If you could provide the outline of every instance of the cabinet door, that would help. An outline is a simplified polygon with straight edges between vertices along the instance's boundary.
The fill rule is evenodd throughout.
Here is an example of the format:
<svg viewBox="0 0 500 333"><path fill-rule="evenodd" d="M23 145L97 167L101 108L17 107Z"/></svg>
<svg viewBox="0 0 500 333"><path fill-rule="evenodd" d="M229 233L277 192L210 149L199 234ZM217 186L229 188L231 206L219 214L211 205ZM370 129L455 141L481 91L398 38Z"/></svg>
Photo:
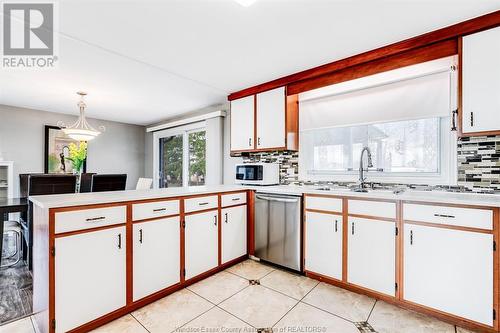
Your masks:
<svg viewBox="0 0 500 333"><path fill-rule="evenodd" d="M203 213L188 215L185 218L185 258L186 280L205 272L218 266L218 213L217 210Z"/></svg>
<svg viewBox="0 0 500 333"><path fill-rule="evenodd" d="M283 86L263 93L257 94L257 120L257 149L275 148L286 147L285 132L285 114L286 110L285 89Z"/></svg>
<svg viewBox="0 0 500 333"><path fill-rule="evenodd" d="M342 215L325 214L312 212L307 212L305 224L305 270L312 272L317 273L340 280L342 279Z"/></svg>
<svg viewBox="0 0 500 333"><path fill-rule="evenodd" d="M222 264L247 254L247 205L240 206L229 208L222 209Z"/></svg>
<svg viewBox="0 0 500 333"><path fill-rule="evenodd" d="M126 302L126 230L124 226L63 237L55 238L55 317L57 324L56 332L66 332L77 327L125 306Z"/></svg>
<svg viewBox="0 0 500 333"><path fill-rule="evenodd" d="M133 300L135 301L180 282L180 228L179 217L169 218L133 224Z"/></svg>
<svg viewBox="0 0 500 333"><path fill-rule="evenodd" d="M394 296L395 292L395 222L350 217L348 223L348 282L389 295Z"/></svg>
<svg viewBox="0 0 500 333"><path fill-rule="evenodd" d="M254 107L254 95L231 101L231 111L230 115L231 125L230 133L231 139L231 151L248 150L254 149Z"/></svg>
<svg viewBox="0 0 500 333"><path fill-rule="evenodd" d="M493 326L493 236L488 234L406 224L404 228L404 299L416 303L461 317L488 325Z"/></svg>
<svg viewBox="0 0 500 333"><path fill-rule="evenodd" d="M463 133L489 131L500 131L500 31L500 27L499 27L463 37L462 54L462 96L463 100L462 119L462 129Z"/></svg>

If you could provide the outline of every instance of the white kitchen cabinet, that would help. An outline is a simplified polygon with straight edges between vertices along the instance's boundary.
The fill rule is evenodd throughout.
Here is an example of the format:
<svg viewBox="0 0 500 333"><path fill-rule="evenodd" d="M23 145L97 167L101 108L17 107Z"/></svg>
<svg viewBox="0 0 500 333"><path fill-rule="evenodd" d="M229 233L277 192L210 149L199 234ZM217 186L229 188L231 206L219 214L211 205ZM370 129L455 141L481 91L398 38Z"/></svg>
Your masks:
<svg viewBox="0 0 500 333"><path fill-rule="evenodd" d="M286 143L285 134L286 105L285 92L285 86L271 90L256 95L257 125L257 149L278 148L285 147Z"/></svg>
<svg viewBox="0 0 500 333"><path fill-rule="evenodd" d="M395 296L395 249L396 245L395 222L349 217L348 224L348 282L363 287L386 294L391 296Z"/></svg>
<svg viewBox="0 0 500 333"><path fill-rule="evenodd" d="M462 50L462 132L467 133L491 131L500 131L500 27L487 30L463 37Z"/></svg>
<svg viewBox="0 0 500 333"><path fill-rule="evenodd" d="M186 280L212 269L218 266L218 210L189 215L185 216L185 276Z"/></svg>
<svg viewBox="0 0 500 333"><path fill-rule="evenodd" d="M237 258L241 257L247 253L247 206L245 205L222 209L221 213L222 223L222 245L222 262L223 264Z"/></svg>
<svg viewBox="0 0 500 333"><path fill-rule="evenodd" d="M168 218L133 224L133 300L135 301L180 282L180 217Z"/></svg>
<svg viewBox="0 0 500 333"><path fill-rule="evenodd" d="M231 151L251 150L254 149L254 131L255 121L254 112L255 108L254 103L254 95L231 101L231 112L230 116L231 124L231 129L230 133L231 137Z"/></svg>
<svg viewBox="0 0 500 333"><path fill-rule="evenodd" d="M406 224L404 226L404 299L419 304L491 326L493 325L493 236L490 234Z"/></svg>
<svg viewBox="0 0 500 333"><path fill-rule="evenodd" d="M305 229L305 270L340 280L342 279L342 249L343 245L342 238L343 231L342 222L342 215L327 214L312 212L306 212Z"/></svg>
<svg viewBox="0 0 500 333"><path fill-rule="evenodd" d="M55 308L56 332L66 332L125 306L126 298L126 230L124 226L97 231L82 233L70 236L55 238Z"/></svg>

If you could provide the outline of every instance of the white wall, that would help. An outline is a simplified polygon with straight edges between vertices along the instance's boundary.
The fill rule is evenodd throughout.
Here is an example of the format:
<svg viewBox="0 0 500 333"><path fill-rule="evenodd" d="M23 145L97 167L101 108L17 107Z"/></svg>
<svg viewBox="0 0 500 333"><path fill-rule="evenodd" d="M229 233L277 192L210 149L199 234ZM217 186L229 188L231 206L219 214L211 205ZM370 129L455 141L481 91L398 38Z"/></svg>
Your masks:
<svg viewBox="0 0 500 333"><path fill-rule="evenodd" d="M56 125L59 120L67 124L71 124L76 120L76 116L61 114L29 109L0 105L0 153L4 160L14 161L14 177L15 181L14 196L19 196L19 173L44 172L44 125ZM104 125L107 130L94 140L89 142L88 149L87 171L99 173L127 173L127 189L134 189L138 178L144 176L145 164L145 127L115 122L89 119L90 123L96 126Z"/></svg>
<svg viewBox="0 0 500 333"><path fill-rule="evenodd" d="M240 157L230 157L230 118L231 116L228 103L227 110L227 115L225 119L224 134L224 168L223 166L224 172L224 179L223 184L235 184L235 164L242 163L243 159Z"/></svg>

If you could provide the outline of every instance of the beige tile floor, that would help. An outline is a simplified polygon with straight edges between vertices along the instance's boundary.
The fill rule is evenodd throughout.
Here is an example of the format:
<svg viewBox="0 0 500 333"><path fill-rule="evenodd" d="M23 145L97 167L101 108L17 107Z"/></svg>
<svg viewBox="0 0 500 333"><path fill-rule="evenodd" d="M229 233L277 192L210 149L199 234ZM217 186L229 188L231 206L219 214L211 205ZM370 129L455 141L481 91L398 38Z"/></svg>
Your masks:
<svg viewBox="0 0 500 333"><path fill-rule="evenodd" d="M465 333L470 332L417 313L401 309L388 304L301 276L250 260L248 260L146 306L130 314L116 320L94 331L98 333L160 333L179 332L187 333L204 332L232 332L239 333L254 332L263 328L273 328L273 332L309 332L360 333L355 323L366 322L378 333ZM0 333L35 333L33 318L28 317L0 327ZM259 280L260 284L250 285L248 280ZM366 329L361 332L374 332Z"/></svg>

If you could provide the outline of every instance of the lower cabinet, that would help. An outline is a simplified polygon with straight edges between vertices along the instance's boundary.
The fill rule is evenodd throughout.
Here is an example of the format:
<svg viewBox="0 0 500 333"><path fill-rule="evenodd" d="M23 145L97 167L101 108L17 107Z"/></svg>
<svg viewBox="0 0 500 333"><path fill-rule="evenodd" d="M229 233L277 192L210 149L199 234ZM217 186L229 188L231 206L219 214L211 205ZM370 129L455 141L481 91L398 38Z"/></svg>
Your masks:
<svg viewBox="0 0 500 333"><path fill-rule="evenodd" d="M342 239L343 230L342 223L343 220L341 215L337 215L311 212L306 212L305 229L305 270L340 280L342 279L342 248L343 244Z"/></svg>
<svg viewBox="0 0 500 333"><path fill-rule="evenodd" d="M222 238L221 242L222 250L222 262L223 264L247 254L247 205L242 206L239 206L222 209L221 214L222 222Z"/></svg>
<svg viewBox="0 0 500 333"><path fill-rule="evenodd" d="M135 223L133 226L133 302L180 282L180 217L171 217L173 218L160 219L147 222Z"/></svg>
<svg viewBox="0 0 500 333"><path fill-rule="evenodd" d="M482 233L416 225L405 224L404 231L404 299L422 305L490 326L493 324L493 235Z"/></svg>
<svg viewBox="0 0 500 333"><path fill-rule="evenodd" d="M348 224L348 282L369 289L395 297L395 248L396 250L395 222L384 221L380 220L349 217Z"/></svg>
<svg viewBox="0 0 500 333"><path fill-rule="evenodd" d="M185 268L186 272L185 279L187 280L200 274L210 270L218 266L218 211L214 210L208 212L193 214L185 216Z"/></svg>
<svg viewBox="0 0 500 333"><path fill-rule="evenodd" d="M126 228L123 226L97 231L82 233L70 236L55 238L55 306L56 332L66 332L125 306L126 300Z"/></svg>

